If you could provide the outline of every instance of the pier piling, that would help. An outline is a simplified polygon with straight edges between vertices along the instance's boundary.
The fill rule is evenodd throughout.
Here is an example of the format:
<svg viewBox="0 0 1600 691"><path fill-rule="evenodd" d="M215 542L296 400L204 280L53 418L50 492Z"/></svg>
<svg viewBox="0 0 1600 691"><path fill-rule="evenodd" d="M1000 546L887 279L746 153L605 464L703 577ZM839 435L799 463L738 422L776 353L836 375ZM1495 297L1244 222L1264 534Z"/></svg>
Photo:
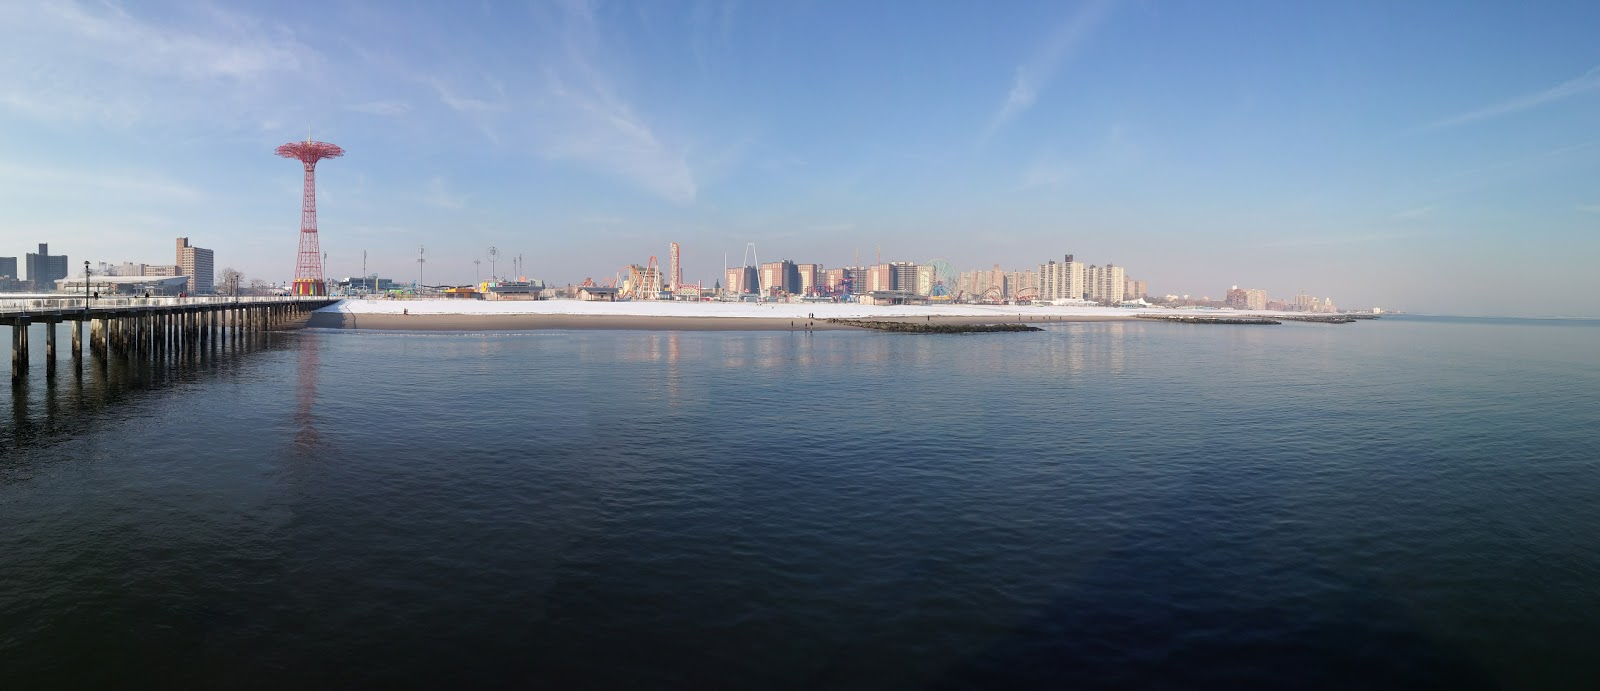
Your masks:
<svg viewBox="0 0 1600 691"><path fill-rule="evenodd" d="M200 357L235 346L255 335L269 331L298 326L303 315L337 301L329 298L306 298L302 297L149 299L110 297L87 301L79 297L64 296L23 300L0 300L0 326L9 327L12 339L12 381L25 381L30 364L29 327L36 322L44 326L46 377L53 377L57 369L57 329L64 321L70 330L73 365L81 372L85 355L85 329L87 333L89 355L103 366L112 358L163 358L169 355Z"/></svg>

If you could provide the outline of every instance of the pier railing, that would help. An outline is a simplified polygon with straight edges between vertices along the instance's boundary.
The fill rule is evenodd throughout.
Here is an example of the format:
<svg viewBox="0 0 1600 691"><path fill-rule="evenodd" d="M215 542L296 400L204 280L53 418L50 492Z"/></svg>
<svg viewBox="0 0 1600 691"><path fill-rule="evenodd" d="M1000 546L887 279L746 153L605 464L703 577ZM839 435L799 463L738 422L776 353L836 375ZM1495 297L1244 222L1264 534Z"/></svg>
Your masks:
<svg viewBox="0 0 1600 691"><path fill-rule="evenodd" d="M0 298L0 315L9 315L82 310L86 307L94 310L151 307L207 306L241 304L293 304L303 302L327 302L332 298L320 296L217 296L171 297L103 296L98 298L62 295L19 298Z"/></svg>

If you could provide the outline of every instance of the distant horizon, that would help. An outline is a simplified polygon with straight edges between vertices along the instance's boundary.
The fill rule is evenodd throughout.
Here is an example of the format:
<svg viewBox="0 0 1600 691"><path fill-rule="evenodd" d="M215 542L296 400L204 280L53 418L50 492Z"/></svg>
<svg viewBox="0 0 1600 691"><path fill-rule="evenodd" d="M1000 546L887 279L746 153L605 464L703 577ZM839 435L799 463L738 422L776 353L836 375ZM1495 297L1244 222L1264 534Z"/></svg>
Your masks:
<svg viewBox="0 0 1600 691"><path fill-rule="evenodd" d="M663 6L579 0L402 7L362 0L340 4L239 2L220 7L161 1L129 7L72 0L0 7L0 128L0 256L22 256L41 240L76 261L164 263L171 237L186 236L247 276L278 282L293 278L302 170L273 149L311 137L349 152L317 166L318 208L326 276L358 275L366 248L369 274L416 276L416 246L427 246L425 282L469 283L488 246L526 257L527 275L560 284L601 277L682 244L685 277L717 282L722 256L755 241L763 256L843 266L856 253L921 263L941 257L962 269L1026 270L1070 252L1090 264L1117 263L1157 293L1220 297L1229 285L1333 298L1339 306L1487 315L1534 311L1600 317L1600 278L1586 259L1600 253L1600 158L1599 4L1517 7L1436 2L1242 6L1117 1L923 4L827 2L797 6L705 0ZM1505 289L1506 275L1536 276L1537 295Z"/></svg>

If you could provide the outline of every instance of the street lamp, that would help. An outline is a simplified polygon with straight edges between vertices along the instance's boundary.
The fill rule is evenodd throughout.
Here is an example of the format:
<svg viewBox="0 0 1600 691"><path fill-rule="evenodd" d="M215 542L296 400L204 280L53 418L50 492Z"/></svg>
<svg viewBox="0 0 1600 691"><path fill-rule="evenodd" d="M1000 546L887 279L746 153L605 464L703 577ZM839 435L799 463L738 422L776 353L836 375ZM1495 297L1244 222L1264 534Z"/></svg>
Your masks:
<svg viewBox="0 0 1600 691"><path fill-rule="evenodd" d="M85 308L87 309L89 305L90 285L90 261L86 260L84 261L85 273Z"/></svg>

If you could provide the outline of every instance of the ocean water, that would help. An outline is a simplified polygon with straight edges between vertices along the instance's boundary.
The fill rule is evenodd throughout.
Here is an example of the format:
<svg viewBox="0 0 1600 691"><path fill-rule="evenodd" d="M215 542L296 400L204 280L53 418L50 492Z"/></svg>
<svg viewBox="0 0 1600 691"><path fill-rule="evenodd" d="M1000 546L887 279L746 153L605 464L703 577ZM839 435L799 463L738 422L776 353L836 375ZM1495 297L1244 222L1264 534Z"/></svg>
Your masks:
<svg viewBox="0 0 1600 691"><path fill-rule="evenodd" d="M274 334L239 351L153 364L95 363L46 381L41 366L0 405L0 670L7 688L135 686L254 688L326 687L905 688L1600 688L1600 325L1590 322L1395 317L1350 325L1231 327L1116 322L1051 325L1043 333L940 336L845 332L630 332L372 333L313 330Z"/></svg>

